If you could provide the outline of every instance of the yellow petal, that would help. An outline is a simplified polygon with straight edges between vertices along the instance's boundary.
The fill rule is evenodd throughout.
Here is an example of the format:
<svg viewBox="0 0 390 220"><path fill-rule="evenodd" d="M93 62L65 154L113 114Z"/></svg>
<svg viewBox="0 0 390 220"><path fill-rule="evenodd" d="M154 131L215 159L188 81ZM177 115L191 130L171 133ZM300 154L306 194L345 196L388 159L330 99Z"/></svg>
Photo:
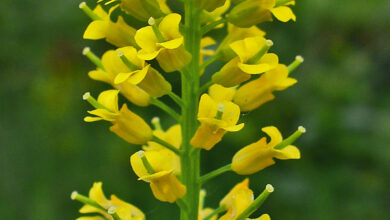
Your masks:
<svg viewBox="0 0 390 220"><path fill-rule="evenodd" d="M89 39L93 40L102 39L106 37L106 31L108 27L108 23L106 21L102 20L95 20L97 21L92 21L87 27L84 33L83 38L85 39Z"/></svg>
<svg viewBox="0 0 390 220"><path fill-rule="evenodd" d="M221 70L214 74L213 73L212 80L213 82L221 85L225 87L231 87L236 86L245 81L249 80L251 76L248 74L244 72L238 67L239 57L236 57L231 60L222 67Z"/></svg>
<svg viewBox="0 0 390 220"><path fill-rule="evenodd" d="M179 46L183 44L184 37L180 37L169 41L161 42L163 43L158 43L158 45L160 45L165 48L168 49L175 49L179 47Z"/></svg>
<svg viewBox="0 0 390 220"><path fill-rule="evenodd" d="M200 99L199 103L198 118L214 118L217 113L217 106L218 104L207 94L203 94Z"/></svg>
<svg viewBox="0 0 390 220"><path fill-rule="evenodd" d="M159 25L159 29L161 32L165 40L171 40L182 37L179 31L179 26L181 19L181 15L175 13L171 13L164 17L162 21L161 21Z"/></svg>
<svg viewBox="0 0 390 220"><path fill-rule="evenodd" d="M110 127L110 131L115 133L123 139L128 142L133 144L137 144L141 145L146 143L152 138L152 133L151 129L147 123L139 116L128 109L126 104L124 104L121 109L119 115L116 119L113 126Z"/></svg>
<svg viewBox="0 0 390 220"><path fill-rule="evenodd" d="M102 182L95 182L89 192L89 197L92 201L93 200L103 207L106 208L108 208L109 202L105 196L102 189Z"/></svg>
<svg viewBox="0 0 390 220"><path fill-rule="evenodd" d="M241 182L235 185L229 192L220 202L220 206L232 207L233 203L232 198L236 193L237 192L241 189L248 189L249 185L249 178L246 178Z"/></svg>
<svg viewBox="0 0 390 220"><path fill-rule="evenodd" d="M292 145L289 145L280 150L274 150L274 157L278 159L284 160L289 159L300 159L300 152L298 148Z"/></svg>
<svg viewBox="0 0 390 220"><path fill-rule="evenodd" d="M88 74L90 78L94 79L95 80L102 81L110 84L111 83L113 82L114 76L114 75L99 69L91 71Z"/></svg>
<svg viewBox="0 0 390 220"><path fill-rule="evenodd" d="M222 86L218 84L213 84L213 85L209 87L209 91L208 92L212 99L218 102L227 101L231 101L236 91L234 88L227 88Z"/></svg>
<svg viewBox="0 0 390 220"><path fill-rule="evenodd" d="M121 92L121 94L122 94L130 101L136 105L141 106L147 106L149 105L150 95L147 93L142 89L137 86L127 82L125 82L118 85L120 86L116 87L119 88Z"/></svg>
<svg viewBox="0 0 390 220"><path fill-rule="evenodd" d="M123 47L116 49L116 51L117 55L119 51L123 52L123 55L130 61L140 69L144 67L145 61L141 59L140 60L137 53L137 49L132 46L126 46L128 47Z"/></svg>
<svg viewBox="0 0 390 220"><path fill-rule="evenodd" d="M99 16L100 18L105 19L109 16L108 15L101 6L101 5L98 4L93 11L93 12Z"/></svg>
<svg viewBox="0 0 390 220"><path fill-rule="evenodd" d="M137 85L151 96L154 97L160 97L167 94L172 91L172 87L170 83L155 69L151 67L149 67L146 75L144 79Z"/></svg>
<svg viewBox="0 0 390 220"><path fill-rule="evenodd" d="M266 72L276 67L278 63L278 57L276 54L270 53L269 54L265 54L259 61L257 64L249 64L239 63L238 65L241 70L246 73L251 74L258 74Z"/></svg>
<svg viewBox="0 0 390 220"><path fill-rule="evenodd" d="M171 173L172 174L162 176L161 178L156 179L152 180L150 186L154 196L161 201L166 201L172 203L176 201L178 199L183 197L186 193L186 187Z"/></svg>
<svg viewBox="0 0 390 220"><path fill-rule="evenodd" d="M150 53L154 52L158 50L157 46L158 40L154 33L154 32L151 26L146 26L148 27L144 27L138 30L135 35L135 40L138 45L139 46L144 50L149 53Z"/></svg>
<svg viewBox="0 0 390 220"><path fill-rule="evenodd" d="M115 121L118 115L117 113L113 113L108 111L109 110L103 109L97 109L90 111L86 111L90 114L97 116L103 120L110 121ZM86 117L84 120L88 121L86 122L97 121L97 119L93 117L89 118Z"/></svg>
<svg viewBox="0 0 390 220"><path fill-rule="evenodd" d="M163 49L164 48L159 48L159 49L152 51L151 52L146 50L142 49L139 51L138 52L138 57L141 59L148 60L152 60L158 56L159 54Z"/></svg>
<svg viewBox="0 0 390 220"><path fill-rule="evenodd" d="M135 71L134 72L128 79L128 82L135 85L140 83L145 77L148 72L150 65L148 65L143 68L143 69Z"/></svg>
<svg viewBox="0 0 390 220"><path fill-rule="evenodd" d="M195 134L191 140L191 145L197 148L202 148L206 150L210 150L211 149L219 142L220 142L226 131L222 129L218 129L215 125L211 125L207 123L202 123L198 128Z"/></svg>
<svg viewBox="0 0 390 220"><path fill-rule="evenodd" d="M107 90L99 94L97 101L104 106L113 112L118 112L118 96L119 90Z"/></svg>
<svg viewBox="0 0 390 220"><path fill-rule="evenodd" d="M255 219L252 220L271 220L270 216L268 214L264 214L259 217Z"/></svg>
<svg viewBox="0 0 390 220"><path fill-rule="evenodd" d="M267 134L270 138L271 139L269 143L268 142L268 146L272 148L278 144L282 142L283 139L281 134L279 130L275 127L273 126L270 126L262 128L262 131Z"/></svg>
<svg viewBox="0 0 390 220"><path fill-rule="evenodd" d="M114 206L119 207L125 207L130 214L131 212L131 217L133 217L129 219L132 220L132 218L139 217L141 217L141 219L144 219L145 217L143 212L139 209L133 205L128 203L124 201L119 199L119 198L114 195L111 195L111 202ZM119 213L119 210L118 211Z"/></svg>
<svg viewBox="0 0 390 220"><path fill-rule="evenodd" d="M191 60L191 54L189 53L185 50L183 45L181 45L181 46L175 49L167 49L161 50L160 54L157 56L157 60L160 66L165 72L169 72L178 71L188 65Z"/></svg>
<svg viewBox="0 0 390 220"><path fill-rule="evenodd" d="M135 71L134 72L120 73L116 76L114 82L115 84L119 84L124 82L128 80L128 79Z"/></svg>
<svg viewBox="0 0 390 220"><path fill-rule="evenodd" d="M238 151L233 157L232 162L232 170L237 173L241 175L247 175L255 173L273 164L274 164L273 158L273 152L271 148L267 148L266 138L263 138L258 141L247 146Z"/></svg>
<svg viewBox="0 0 390 220"><path fill-rule="evenodd" d="M239 40L234 42L230 44L231 49L239 56L241 62L244 63L251 58L265 45L266 39L262 37L258 36L254 37L249 37L242 40Z"/></svg>
<svg viewBox="0 0 390 220"><path fill-rule="evenodd" d="M296 17L292 10L289 7L285 6L279 6L279 7L271 9L272 14L280 21L285 22L289 21L290 19L294 21L296 21Z"/></svg>
<svg viewBox="0 0 390 220"><path fill-rule="evenodd" d="M87 122L93 122L101 120L102 120L104 119L100 117L96 117L86 116L88 117L84 117L84 121Z"/></svg>

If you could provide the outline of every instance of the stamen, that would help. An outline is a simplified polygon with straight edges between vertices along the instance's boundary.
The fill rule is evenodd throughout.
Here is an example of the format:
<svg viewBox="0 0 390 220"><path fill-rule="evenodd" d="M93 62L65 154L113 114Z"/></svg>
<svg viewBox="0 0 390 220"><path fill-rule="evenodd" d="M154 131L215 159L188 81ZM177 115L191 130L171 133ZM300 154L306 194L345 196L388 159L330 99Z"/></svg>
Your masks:
<svg viewBox="0 0 390 220"><path fill-rule="evenodd" d="M82 51L83 56L84 55L93 63L99 68L102 70L105 70L103 65L99 57L94 54L89 47L85 47Z"/></svg>
<svg viewBox="0 0 390 220"><path fill-rule="evenodd" d="M289 74L295 70L299 65L300 67L300 64L304 62L304 58L302 56L298 55L294 58L296 59L287 67L288 69Z"/></svg>
<svg viewBox="0 0 390 220"><path fill-rule="evenodd" d="M166 41L156 24L155 19L152 17L150 17L148 21L148 24L152 27L153 31L156 36L156 37L160 43Z"/></svg>
<svg viewBox="0 0 390 220"><path fill-rule="evenodd" d="M135 71L139 69L137 66L128 59L127 58L124 54L123 51L118 51L118 54L117 52L118 57L120 57L122 61L131 71Z"/></svg>
<svg viewBox="0 0 390 220"><path fill-rule="evenodd" d="M162 128L160 122L160 118L158 117L153 117L151 121L151 122L153 125L156 131L157 130L162 130Z"/></svg>
<svg viewBox="0 0 390 220"><path fill-rule="evenodd" d="M258 62L261 58L262 57L267 53L271 46L272 48L273 44L273 41L268 39L265 41L265 45L251 58L246 62L249 64L254 64Z"/></svg>
<svg viewBox="0 0 390 220"><path fill-rule="evenodd" d="M91 10L85 2L82 2L79 4L79 8L83 10L85 14L89 16L92 20L102 20L102 18L100 17L95 13Z"/></svg>
<svg viewBox="0 0 390 220"><path fill-rule="evenodd" d="M217 113L215 117L217 120L221 120L223 115L223 113L225 110L225 105L221 103L220 102L217 106Z"/></svg>
<svg viewBox="0 0 390 220"><path fill-rule="evenodd" d="M302 134L306 132L306 130L303 126L299 126L297 130L291 135L280 143L273 148L279 150L280 150L289 145L290 145L296 141Z"/></svg>
<svg viewBox="0 0 390 220"><path fill-rule="evenodd" d="M142 161L143 164L145 168L149 174L154 174L155 172L151 165L147 159L144 151L143 150L139 150L141 151L138 151L138 156Z"/></svg>

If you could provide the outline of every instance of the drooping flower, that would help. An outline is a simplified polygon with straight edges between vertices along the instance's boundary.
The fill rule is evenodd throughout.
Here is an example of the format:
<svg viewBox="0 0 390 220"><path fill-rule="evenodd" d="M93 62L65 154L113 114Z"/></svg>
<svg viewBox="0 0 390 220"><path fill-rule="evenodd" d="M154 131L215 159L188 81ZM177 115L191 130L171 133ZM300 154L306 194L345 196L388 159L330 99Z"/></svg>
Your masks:
<svg viewBox="0 0 390 220"><path fill-rule="evenodd" d="M195 4L198 8L203 9L207 11L212 11L221 6L224 5L226 0L194 0Z"/></svg>
<svg viewBox="0 0 390 220"><path fill-rule="evenodd" d="M227 211L224 215L217 219L219 220L236 220L240 215L242 213L254 202L254 196L253 192L249 187L249 179L247 178L241 182L235 185L230 191L220 202L220 207L226 207ZM263 214L263 215L254 220L270 220L269 214Z"/></svg>
<svg viewBox="0 0 390 220"><path fill-rule="evenodd" d="M149 106L150 95L145 91L138 86L126 81L119 84L115 83L115 79L118 74L122 72L127 72L128 69L118 56L118 52L111 50L107 50L103 55L101 61L99 60L100 64L96 69L91 71L88 73L89 77L95 80L101 81L109 84L116 89L118 89L121 93L123 95L130 101L135 104L139 106ZM92 53L88 48L84 48L83 54L87 55ZM91 56L95 56L94 54ZM100 59L96 57L96 59Z"/></svg>
<svg viewBox="0 0 390 220"><path fill-rule="evenodd" d="M119 4L122 10L126 13L141 21L146 21L151 17L159 18L165 15L166 14L170 13L170 10L167 4L166 5L166 0L110 0L110 1L106 3L106 4L114 2L120 2ZM101 2L104 0L100 0L97 2Z"/></svg>
<svg viewBox="0 0 390 220"><path fill-rule="evenodd" d="M240 106L241 111L249 111L253 110L257 108L263 104L274 99L275 97L273 94L274 91L279 91L284 90L293 85L297 82L297 80L288 76L289 72L286 66L282 64L278 64L277 67L265 73L257 79L249 82L238 88L234 96L234 103Z"/></svg>
<svg viewBox="0 0 390 220"><path fill-rule="evenodd" d="M239 56L234 58L224 65L219 72L215 73L212 77L213 82L220 84L226 87L230 87L235 86L245 81L249 80L252 74L260 74L270 70L276 67L279 61L277 55L273 53L267 53L268 49L273 45L272 41L271 41L259 36L255 37L249 37L242 40L236 41L230 44L230 46L234 52Z"/></svg>
<svg viewBox="0 0 390 220"><path fill-rule="evenodd" d="M118 16L118 20L115 22L111 21L110 17L112 12L117 8L115 7L111 8L108 13L98 4L95 9L91 12L94 20L89 24L84 33L83 38L86 39L96 40L101 39L106 39L107 42L112 44L118 47L131 46L136 46L134 38L136 30L127 24L124 20L122 16ZM88 7L84 2L80 4L80 8L84 8Z"/></svg>
<svg viewBox="0 0 390 220"><path fill-rule="evenodd" d="M169 72L180 70L190 62L191 56L184 48L184 39L179 30L180 20L181 22L181 16L175 13L171 13L164 17L161 21L158 26L153 18L149 19L150 26L144 27L138 30L135 35L135 39L137 43L141 48L138 54L139 57L144 60L151 60L156 58L159 64L164 71Z"/></svg>
<svg viewBox="0 0 390 220"><path fill-rule="evenodd" d="M114 52L117 52L117 57L112 57L112 65L118 67L118 73L115 78L115 84L120 84L124 82L128 82L139 87L153 97L159 97L169 93L171 90L171 86L169 82L165 80L163 76L159 72L144 61L138 58L136 49L133 47L122 47L124 48L119 48Z"/></svg>
<svg viewBox="0 0 390 220"><path fill-rule="evenodd" d="M168 155L167 158L171 158L168 160L171 160L173 173L176 175L180 175L181 174L181 170L180 157L173 152L169 150L162 145L153 141L149 141L149 142L141 148L146 152L150 151L161 152L163 156L164 155ZM182 141L181 132L181 127L178 123L177 125L171 126L168 130L164 131L161 129L157 129L153 130L153 136L157 137L162 140L170 144L175 147L175 148L180 149ZM155 117L152 121L156 119Z"/></svg>
<svg viewBox="0 0 390 220"><path fill-rule="evenodd" d="M237 56L234 51L233 51L229 45L234 42L240 40L250 37L261 36L259 37L264 37L266 33L258 28L257 26L252 26L248 28L242 28L234 25L230 23L228 23L228 33L219 45L217 50L216 52L219 56L220 59L227 62L236 56Z"/></svg>
<svg viewBox="0 0 390 220"><path fill-rule="evenodd" d="M89 93L84 94L83 99L89 101L97 109L87 112L95 116L88 116L84 118L84 121L89 122L104 120L112 122L113 124L110 128L110 130L126 141L133 144L144 144L151 139L152 135L152 131L148 124L140 117L128 109L126 104L123 104L122 108L119 111L118 104L118 90L108 90L103 92L99 95L97 100L91 97Z"/></svg>
<svg viewBox="0 0 390 220"><path fill-rule="evenodd" d="M109 208L114 207L119 217L123 220L144 220L145 218L143 212L133 205L130 204L121 200L117 197L115 195L111 195L110 200L107 199L102 189L102 182L95 182L91 188L89 192L88 199L96 203L96 204L102 208L98 208L89 204L86 204L78 211L83 214L97 213L102 215L104 217L96 216L87 217L83 217L77 218L83 220L100 220L105 219L112 220L113 218L104 210L108 210ZM78 196L77 192L72 193L72 198L74 199Z"/></svg>
<svg viewBox="0 0 390 220"><path fill-rule="evenodd" d="M201 13L201 24L206 24L222 19L222 15L230 8L231 2L230 0L227 0L219 6L212 10L208 11L203 10ZM215 28L220 28L224 26L224 24L221 24L214 27Z"/></svg>
<svg viewBox="0 0 390 220"><path fill-rule="evenodd" d="M240 115L240 111L239 107L235 104L229 101L223 100L217 101L212 98L207 94L203 94L200 100L199 107L198 115L198 119L201 123L190 143L195 147L204 149L209 150L217 144L227 132L235 132L241 130L245 124L236 125Z"/></svg>
<svg viewBox="0 0 390 220"><path fill-rule="evenodd" d="M290 144L306 131L303 127L299 127L297 132L296 132L283 142L282 143L283 139L281 134L277 128L272 126L262 128L262 131L266 133L270 137L270 141L267 143L266 137L261 138L260 140L245 147L238 151L234 156L232 160L232 170L237 173L241 175L247 175L255 173L275 163L274 158L283 160L290 159L300 159L300 153L299 149Z"/></svg>
<svg viewBox="0 0 390 220"><path fill-rule="evenodd" d="M174 174L174 170L176 167L172 154L167 154L168 150L164 151L146 151L148 152L141 151L137 152L130 157L130 162L133 170L139 178L139 179L149 183L154 196L161 201L164 201L172 203L178 199L184 196L186 192L186 188L177 178Z"/></svg>
<svg viewBox="0 0 390 220"><path fill-rule="evenodd" d="M296 1L290 0L291 1L277 0L247 0L243 1L240 1L231 11L228 16L228 20L233 24L240 27L248 27L262 23L268 21L272 21L272 15L274 15L279 21L286 22L290 20L296 21L296 17L288 5L294 5Z"/></svg>

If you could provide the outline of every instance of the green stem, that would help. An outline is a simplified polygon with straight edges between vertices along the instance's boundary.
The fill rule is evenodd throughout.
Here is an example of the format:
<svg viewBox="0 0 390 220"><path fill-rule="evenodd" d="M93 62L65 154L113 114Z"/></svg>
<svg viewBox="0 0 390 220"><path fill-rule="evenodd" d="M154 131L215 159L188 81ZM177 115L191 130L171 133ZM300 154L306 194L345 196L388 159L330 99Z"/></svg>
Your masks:
<svg viewBox="0 0 390 220"><path fill-rule="evenodd" d="M209 180L226 172L231 171L231 164L227 164L229 165L226 165L202 176L200 177L199 182L202 184Z"/></svg>
<svg viewBox="0 0 390 220"><path fill-rule="evenodd" d="M222 19L214 21L202 27L202 35L206 34L207 33L215 27L220 24L227 22L227 19L223 18Z"/></svg>
<svg viewBox="0 0 390 220"><path fill-rule="evenodd" d="M164 111L176 120L179 121L180 121L180 115L167 105L164 103L155 98L153 98L151 97L149 101L152 104L158 107Z"/></svg>
<svg viewBox="0 0 390 220"><path fill-rule="evenodd" d="M208 220L212 218L212 217L221 213L227 210L225 206L220 206L202 220Z"/></svg>
<svg viewBox="0 0 390 220"><path fill-rule="evenodd" d="M106 209L105 209L96 202L93 200L92 200L85 196L80 194L75 191L73 193L72 191L71 198L72 200L76 200L84 204L89 205L96 208L101 210L105 212L106 212Z"/></svg>
<svg viewBox="0 0 390 220"><path fill-rule="evenodd" d="M152 141L164 146L166 148L170 150L176 154L180 156L181 155L181 151L172 145L161 139L156 136L153 136L151 140Z"/></svg>
<svg viewBox="0 0 390 220"><path fill-rule="evenodd" d="M185 8L185 20L184 37L186 50L192 55L192 59L189 65L182 70L182 94L181 96L184 103L182 107L182 116L181 120L182 136L182 153L181 158L182 182L186 187L187 191L185 197L182 199L187 203L188 210L181 209L180 218L182 220L198 220L199 201L200 185L198 181L200 174L200 149L191 146L190 141L194 134L198 125L197 118L197 113L199 98L198 92L199 86L199 76L200 70L199 66L200 48L201 35L200 16L200 10L195 7L195 0L185 0L184 4Z"/></svg>
<svg viewBox="0 0 390 220"><path fill-rule="evenodd" d="M172 92L168 93L168 96L180 106L183 107L184 103L183 103L182 99L173 92L171 91Z"/></svg>

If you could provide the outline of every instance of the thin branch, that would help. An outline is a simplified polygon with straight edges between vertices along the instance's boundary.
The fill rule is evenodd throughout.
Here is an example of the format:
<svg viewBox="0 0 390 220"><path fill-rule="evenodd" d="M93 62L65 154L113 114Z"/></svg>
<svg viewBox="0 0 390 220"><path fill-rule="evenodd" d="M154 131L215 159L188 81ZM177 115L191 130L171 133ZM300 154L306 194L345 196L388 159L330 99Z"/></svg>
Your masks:
<svg viewBox="0 0 390 220"><path fill-rule="evenodd" d="M166 148L170 150L176 154L180 156L182 153L181 151L172 145L161 139L155 136L153 136L151 140L152 141L164 146Z"/></svg>
<svg viewBox="0 0 390 220"><path fill-rule="evenodd" d="M226 165L220 168L210 172L202 176L201 176L199 180L201 184L202 184L209 180L226 172L231 171L231 164L227 164L229 165Z"/></svg>
<svg viewBox="0 0 390 220"><path fill-rule="evenodd" d="M158 107L164 111L176 120L179 121L180 121L180 115L174 110L164 103L157 99L151 97L149 101L150 101L150 103Z"/></svg>
<svg viewBox="0 0 390 220"><path fill-rule="evenodd" d="M203 26L201 30L202 34L203 35L207 33L215 27L220 24L227 22L227 19L226 18L222 18L219 20L217 20L210 23L204 26Z"/></svg>
<svg viewBox="0 0 390 220"><path fill-rule="evenodd" d="M173 92L169 92L171 93L168 93L168 96L180 106L182 107L184 104L181 98Z"/></svg>

